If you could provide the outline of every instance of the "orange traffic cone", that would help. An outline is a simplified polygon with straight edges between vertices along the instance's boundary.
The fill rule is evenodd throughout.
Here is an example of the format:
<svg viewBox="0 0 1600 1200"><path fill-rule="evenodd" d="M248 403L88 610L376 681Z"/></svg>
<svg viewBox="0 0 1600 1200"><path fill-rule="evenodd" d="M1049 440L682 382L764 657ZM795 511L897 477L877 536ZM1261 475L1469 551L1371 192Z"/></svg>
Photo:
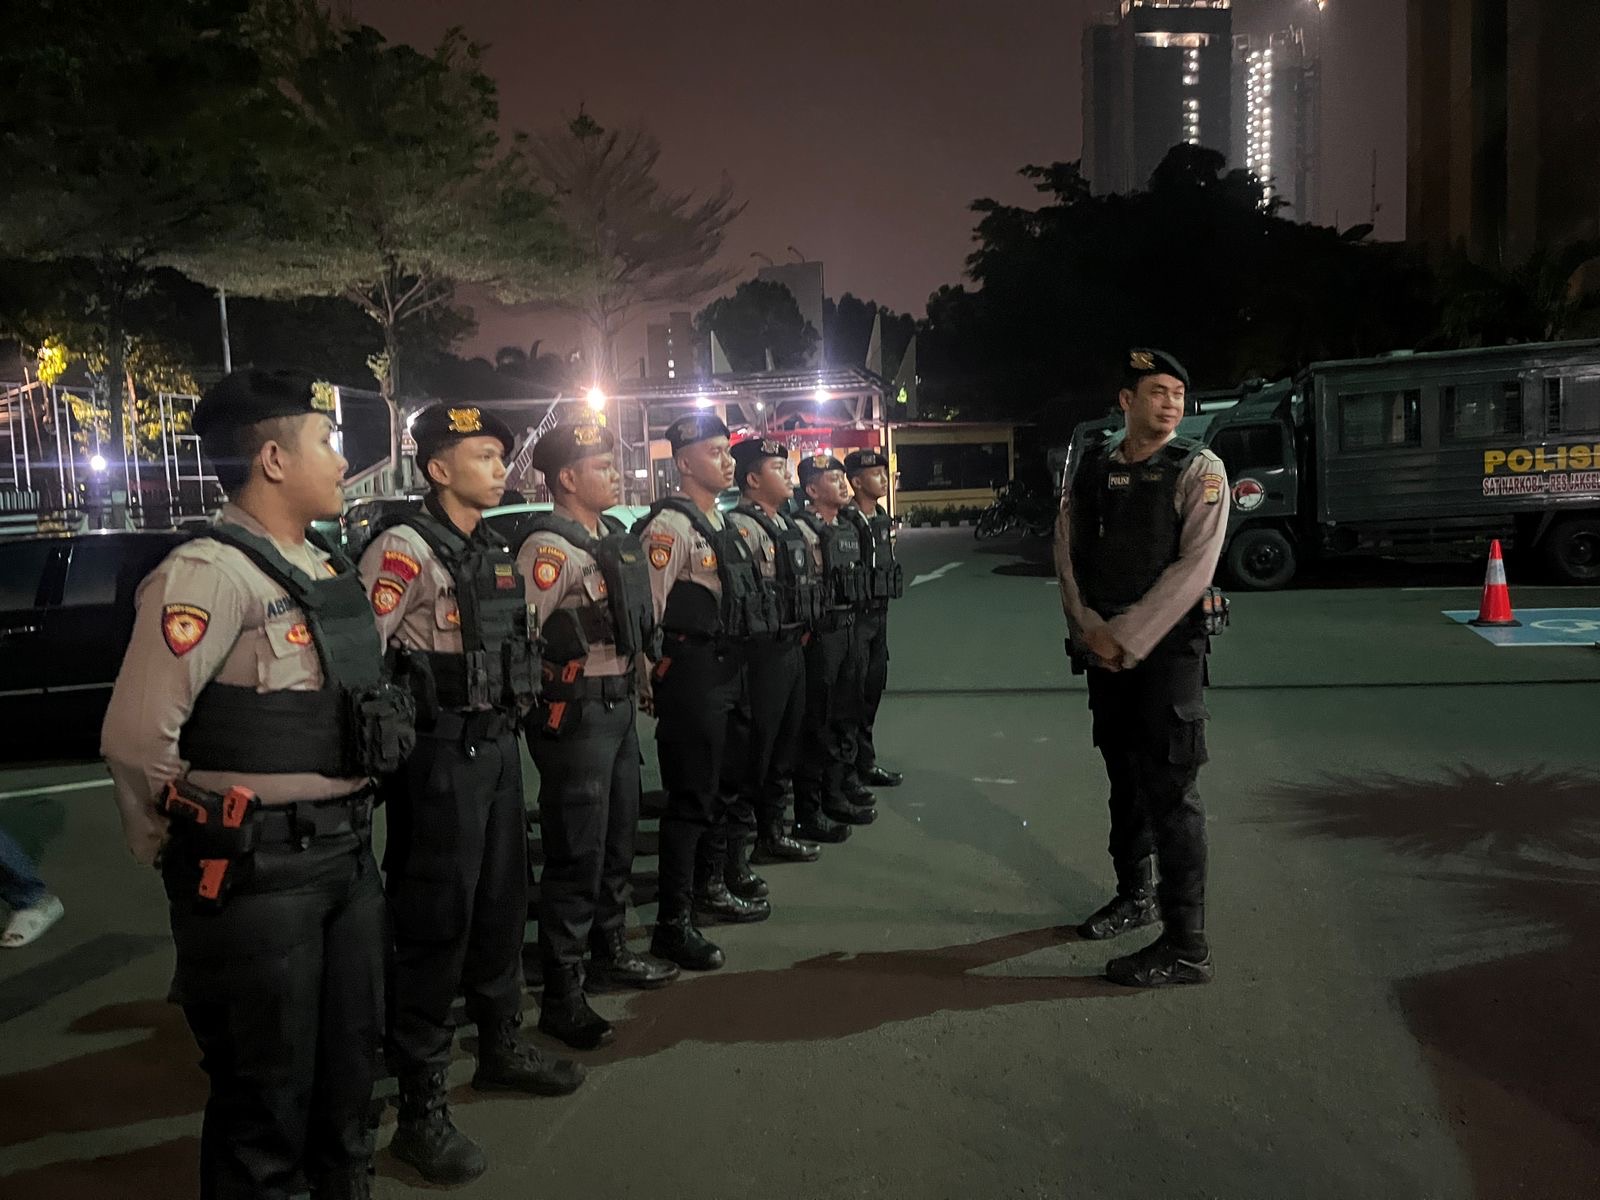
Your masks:
<svg viewBox="0 0 1600 1200"><path fill-rule="evenodd" d="M1520 622L1514 618L1504 566L1500 541L1496 538L1491 545L1487 567L1486 578L1478 617L1468 623L1474 626L1503 627L1520 626Z"/></svg>

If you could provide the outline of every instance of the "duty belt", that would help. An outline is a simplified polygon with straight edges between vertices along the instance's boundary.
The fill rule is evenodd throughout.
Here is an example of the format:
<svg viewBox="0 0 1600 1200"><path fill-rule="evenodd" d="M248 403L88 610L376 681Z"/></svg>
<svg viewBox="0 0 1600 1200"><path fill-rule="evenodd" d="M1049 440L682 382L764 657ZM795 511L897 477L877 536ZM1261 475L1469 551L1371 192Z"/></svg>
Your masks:
<svg viewBox="0 0 1600 1200"><path fill-rule="evenodd" d="M635 691L635 681L632 671L623 674L592 677L584 676L570 683L562 682L547 682L542 689L543 699L563 701L592 700L608 702L616 702L628 698Z"/></svg>
<svg viewBox="0 0 1600 1200"><path fill-rule="evenodd" d="M763 643L797 644L804 640L805 635L809 627L804 624L795 624L781 627L777 632L753 635L752 641Z"/></svg>
<svg viewBox="0 0 1600 1200"><path fill-rule="evenodd" d="M258 810L256 819L259 823L259 844L296 845L304 849L313 839L367 832L371 825L373 789L370 785L348 795L320 801L265 805Z"/></svg>
<svg viewBox="0 0 1600 1200"><path fill-rule="evenodd" d="M419 728L418 737L445 740L460 740L465 744L491 739L515 730L516 726L514 715L499 709L489 709L476 711L464 711L446 710L439 713L433 723L426 728Z"/></svg>

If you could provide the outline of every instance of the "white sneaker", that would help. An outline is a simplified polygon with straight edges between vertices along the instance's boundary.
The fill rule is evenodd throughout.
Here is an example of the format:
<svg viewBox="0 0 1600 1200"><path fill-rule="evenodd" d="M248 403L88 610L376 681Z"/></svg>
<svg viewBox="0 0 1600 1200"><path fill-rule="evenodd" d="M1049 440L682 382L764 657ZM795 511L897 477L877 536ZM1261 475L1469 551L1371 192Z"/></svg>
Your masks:
<svg viewBox="0 0 1600 1200"><path fill-rule="evenodd" d="M7 948L19 948L35 941L64 916L64 905L58 897L52 894L45 894L35 905L14 911L0 939L0 946Z"/></svg>

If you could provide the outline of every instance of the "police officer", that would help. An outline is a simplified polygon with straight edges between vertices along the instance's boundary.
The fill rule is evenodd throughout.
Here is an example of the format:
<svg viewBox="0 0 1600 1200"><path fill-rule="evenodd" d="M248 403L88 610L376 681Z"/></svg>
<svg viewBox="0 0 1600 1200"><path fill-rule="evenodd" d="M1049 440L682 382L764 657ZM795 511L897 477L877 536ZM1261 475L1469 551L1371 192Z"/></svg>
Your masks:
<svg viewBox="0 0 1600 1200"><path fill-rule="evenodd" d="M868 596L860 536L853 521L841 514L851 498L842 463L830 455L813 455L801 460L798 474L809 504L796 518L810 536L815 560L826 584L824 611L806 648L806 707L803 721L802 750L795 781L796 837L809 841L838 842L849 836L849 826L871 824L876 818L872 794L851 779L856 759L856 735L861 714L862 658L855 624Z"/></svg>
<svg viewBox="0 0 1600 1200"><path fill-rule="evenodd" d="M390 1150L432 1182L458 1183L480 1175L487 1165L481 1149L453 1125L445 1098L452 1037L451 1006L460 993L480 1036L474 1088L556 1095L573 1091L583 1080L581 1069L566 1061L547 1061L519 1040L522 989L521 950L527 911L526 824L516 732L519 716L537 692L538 672L523 585L506 544L481 519L501 498L514 436L501 420L478 408L435 405L420 412L412 425L418 468L431 488L419 511L386 522L361 556L361 574L383 637L418 698L418 744L391 792L385 866L395 943L388 1047L399 1082L399 1122Z"/></svg>
<svg viewBox="0 0 1600 1200"><path fill-rule="evenodd" d="M1120 399L1126 430L1086 453L1063 495L1056 533L1055 560L1075 658L1086 664L1095 743L1104 759L1110 783L1110 852L1117 879L1117 895L1079 927L1084 939L1106 939L1161 920L1162 936L1144 949L1108 962L1106 976L1117 983L1145 987L1208 982L1214 972L1204 924L1206 819L1195 781L1206 758L1204 687L1209 636L1204 604L1225 535L1228 491L1223 464L1209 449L1174 433L1184 414L1188 375L1178 360L1155 349L1136 349L1127 357Z"/></svg>
<svg viewBox="0 0 1600 1200"><path fill-rule="evenodd" d="M771 590L779 618L778 629L750 640L747 663L750 699L746 774L724 830L731 846L727 882L731 891L747 898L766 894L765 883L751 871L752 849L761 863L817 861L818 846L791 837L785 817L805 705L805 663L803 642L822 612L822 582L806 535L781 511L792 495L787 446L767 438L747 438L732 448L741 501L727 517L749 544L765 585Z"/></svg>
<svg viewBox="0 0 1600 1200"><path fill-rule="evenodd" d="M541 697L525 722L527 742L540 776L539 809L544 865L539 888L539 938L544 980L539 1029L577 1049L592 1049L613 1040L613 1028L588 1005L584 988L655 988L677 977L678 967L639 957L626 943L626 922L640 800L640 750L636 729L635 660L659 655L648 567L639 540L604 510L620 502L620 478L614 456L615 437L606 427L590 419L553 427L534 447L530 463L544 475L554 510L533 516L521 531L515 560L536 612L544 661ZM584 975L585 947L592 955Z"/></svg>
<svg viewBox="0 0 1600 1200"><path fill-rule="evenodd" d="M674 421L666 433L681 480L682 493L657 502L637 527L648 557L655 612L663 633L662 656L651 677L659 762L668 802L659 830L659 906L651 953L691 970L713 970L724 964L724 953L698 930L696 919L738 923L764 920L771 914L768 900L737 897L725 887L725 866L709 833L719 825L744 772L729 756L729 729L745 707L745 640L776 625L768 594L760 585L747 543L717 510L716 497L732 483L733 469L727 427L712 414L700 413Z"/></svg>
<svg viewBox="0 0 1600 1200"><path fill-rule="evenodd" d="M127 843L140 863L160 862L176 953L173 990L199 1047L210 1084L201 1140L201 1196L221 1200L312 1195L322 1200L368 1197L373 1135L367 1115L383 1033L384 898L370 847L371 779L396 767L412 739L410 697L381 683L382 647L353 564L306 539L308 523L340 515L345 462L333 444L332 398L301 375L251 369L228 375L206 393L193 417L203 450L230 498L213 528L177 548L139 585L133 634L104 721L102 750L113 777Z"/></svg>
<svg viewBox="0 0 1600 1200"><path fill-rule="evenodd" d="M880 505L888 494L888 458L874 450L856 450L845 457L844 468L852 493L852 503L843 512L856 524L862 543L867 572L868 598L858 618L857 639L864 657L862 683L862 711L857 730L854 777L862 785L893 787L904 781L902 773L883 767L877 760L874 738L875 719L887 682L889 669L888 616L890 602L904 594L903 571L896 560L893 522Z"/></svg>

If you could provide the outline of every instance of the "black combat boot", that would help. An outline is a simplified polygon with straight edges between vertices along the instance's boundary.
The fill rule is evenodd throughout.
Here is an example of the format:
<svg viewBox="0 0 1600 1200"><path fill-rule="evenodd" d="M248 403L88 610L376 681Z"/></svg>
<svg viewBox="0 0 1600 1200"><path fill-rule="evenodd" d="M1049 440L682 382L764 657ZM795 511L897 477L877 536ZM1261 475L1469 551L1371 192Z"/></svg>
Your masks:
<svg viewBox="0 0 1600 1200"><path fill-rule="evenodd" d="M819 810L809 815L797 814L793 829L793 838L802 843L819 843L836 844L845 842L852 832L851 826L834 820L826 814Z"/></svg>
<svg viewBox="0 0 1600 1200"><path fill-rule="evenodd" d="M585 996L578 966L573 964L547 963L543 972L544 986L538 1030L577 1050L593 1050L610 1043L615 1037L613 1026L591 1008Z"/></svg>
<svg viewBox="0 0 1600 1200"><path fill-rule="evenodd" d="M728 860L724 873L724 881L729 891L738 897L748 900L765 898L769 891L766 882L751 869L752 840L742 836L734 838L730 843Z"/></svg>
<svg viewBox="0 0 1600 1200"><path fill-rule="evenodd" d="M750 861L762 865L787 862L814 862L820 857L817 844L802 841L787 834L781 820L763 825Z"/></svg>
<svg viewBox="0 0 1600 1200"><path fill-rule="evenodd" d="M481 1148L452 1124L446 1097L446 1071L439 1069L403 1074L399 1081L399 1115L396 1131L390 1143L390 1152L400 1161L410 1164L430 1183L461 1184L476 1178L486 1170L487 1160Z"/></svg>
<svg viewBox="0 0 1600 1200"><path fill-rule="evenodd" d="M1147 857L1139 862L1117 866L1118 884L1117 895L1078 926L1079 936L1086 940L1106 940L1154 923L1159 919L1155 894L1153 859Z"/></svg>
<svg viewBox="0 0 1600 1200"><path fill-rule="evenodd" d="M1204 928L1203 906L1175 906L1164 914L1164 933L1154 943L1135 953L1110 960L1105 969L1106 978L1120 985L1145 988L1208 983L1213 979L1214 968Z"/></svg>
<svg viewBox="0 0 1600 1200"><path fill-rule="evenodd" d="M590 939L591 957L585 981L589 991L648 989L663 987L677 978L680 972L676 965L639 955L629 947L624 929L619 928L609 931L592 931Z"/></svg>
<svg viewBox="0 0 1600 1200"><path fill-rule="evenodd" d="M516 1091L545 1096L569 1095L582 1084L586 1076L585 1068L568 1060L556 1058L547 1059L536 1049L523 1043L519 1037L520 1015L496 1021L479 1022L478 1066L471 1083L475 1089L489 1091Z"/></svg>
<svg viewBox="0 0 1600 1200"><path fill-rule="evenodd" d="M875 794L857 779L853 777L846 781L843 787L843 794L850 804L859 808L874 808L876 801Z"/></svg>
<svg viewBox="0 0 1600 1200"><path fill-rule="evenodd" d="M663 899L652 939L651 954L675 964L685 970L696 971L716 970L723 966L725 960L722 950L704 937L694 925L689 907L681 905L670 906Z"/></svg>
<svg viewBox="0 0 1600 1200"><path fill-rule="evenodd" d="M824 815L836 822L846 825L870 825L877 819L877 812L874 807L854 803L846 797L832 802L825 802L823 808Z"/></svg>
<svg viewBox="0 0 1600 1200"><path fill-rule="evenodd" d="M697 886L693 900L695 917L710 923L740 924L764 921L771 916L771 904L765 899L748 900L732 894L720 874L711 876Z"/></svg>
<svg viewBox="0 0 1600 1200"><path fill-rule="evenodd" d="M859 775L864 784L876 787L897 787L903 782L903 774L875 764Z"/></svg>

